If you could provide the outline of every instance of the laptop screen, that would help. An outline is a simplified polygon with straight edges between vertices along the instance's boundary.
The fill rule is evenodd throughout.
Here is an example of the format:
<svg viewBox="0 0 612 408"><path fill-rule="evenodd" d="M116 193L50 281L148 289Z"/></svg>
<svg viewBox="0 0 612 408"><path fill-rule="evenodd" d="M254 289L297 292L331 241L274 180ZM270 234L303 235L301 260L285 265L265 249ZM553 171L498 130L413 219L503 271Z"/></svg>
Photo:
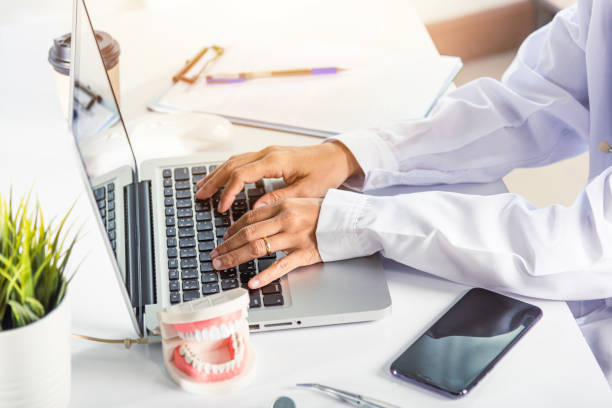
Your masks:
<svg viewBox="0 0 612 408"><path fill-rule="evenodd" d="M122 120L117 101L110 79L117 76L119 47L108 33L98 31L94 33L85 4L80 0L76 2L74 30L71 45L74 49L72 66L74 79L72 119L72 129L78 151L84 167L98 207L97 213L106 231L105 237L109 242L125 282L126 277L125 264L124 206L123 187L137 180L137 168L135 158Z"/></svg>

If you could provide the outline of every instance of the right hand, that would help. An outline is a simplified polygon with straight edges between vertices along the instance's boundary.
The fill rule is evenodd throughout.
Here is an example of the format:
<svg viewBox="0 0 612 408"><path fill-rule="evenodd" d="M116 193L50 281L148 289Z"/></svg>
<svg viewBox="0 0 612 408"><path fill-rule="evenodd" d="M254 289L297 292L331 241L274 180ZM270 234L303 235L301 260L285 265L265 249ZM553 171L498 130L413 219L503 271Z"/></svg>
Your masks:
<svg viewBox="0 0 612 408"><path fill-rule="evenodd" d="M214 170L197 184L198 190L195 198L205 199L210 197L223 186L225 186L218 205L219 212L227 212L234 200L235 196L243 190L245 184L253 183L263 178L283 178L287 187L267 193L257 200L253 208L269 204L284 198L295 197L323 197L330 188L337 188L349 177L362 171L352 153L341 142L330 142L312 146L298 147L287 147L271 146L260 151L233 156Z"/></svg>

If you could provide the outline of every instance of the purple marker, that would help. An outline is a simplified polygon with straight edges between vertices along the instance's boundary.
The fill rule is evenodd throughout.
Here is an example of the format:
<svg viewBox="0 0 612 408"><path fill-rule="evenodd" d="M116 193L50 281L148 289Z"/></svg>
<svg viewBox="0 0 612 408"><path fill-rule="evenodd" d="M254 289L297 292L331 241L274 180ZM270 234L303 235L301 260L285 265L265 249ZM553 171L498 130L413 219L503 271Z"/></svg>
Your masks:
<svg viewBox="0 0 612 408"><path fill-rule="evenodd" d="M346 69L342 68L332 67L319 67L321 68L296 69L277 71L270 71L248 72L233 74L225 74L209 75L205 78L208 84L226 84L243 82L252 79L288 76L309 75L321 75L336 74Z"/></svg>

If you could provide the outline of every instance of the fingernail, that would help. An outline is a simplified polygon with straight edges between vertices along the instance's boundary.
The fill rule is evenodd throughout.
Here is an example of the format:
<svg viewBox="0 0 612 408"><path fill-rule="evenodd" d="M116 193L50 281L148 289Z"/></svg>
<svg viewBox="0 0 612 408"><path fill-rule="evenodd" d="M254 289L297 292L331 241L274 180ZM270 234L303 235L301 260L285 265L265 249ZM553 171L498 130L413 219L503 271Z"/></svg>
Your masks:
<svg viewBox="0 0 612 408"><path fill-rule="evenodd" d="M250 289L257 289L259 286L259 280L255 279L256 280L252 280L249 282L249 286L252 288Z"/></svg>
<svg viewBox="0 0 612 408"><path fill-rule="evenodd" d="M222 264L221 260L217 259L214 259L213 261L213 265L216 269L220 269L222 265Z"/></svg>
<svg viewBox="0 0 612 408"><path fill-rule="evenodd" d="M218 252L215 248L214 250L210 252L210 256L211 258L215 258L215 257L219 256Z"/></svg>

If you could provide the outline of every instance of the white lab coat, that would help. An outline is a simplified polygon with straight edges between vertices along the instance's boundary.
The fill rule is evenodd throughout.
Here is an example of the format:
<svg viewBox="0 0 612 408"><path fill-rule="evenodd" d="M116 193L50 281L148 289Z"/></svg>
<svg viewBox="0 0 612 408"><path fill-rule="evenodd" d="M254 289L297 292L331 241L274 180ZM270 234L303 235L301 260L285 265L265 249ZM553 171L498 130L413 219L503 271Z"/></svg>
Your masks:
<svg viewBox="0 0 612 408"><path fill-rule="evenodd" d="M540 166L577 155L588 149L590 154L590 175L588 183L571 207L553 205L539 210L521 197L510 193L491 196L475 196L444 192L426 192L390 197L374 197L341 190L330 190L324 199L316 232L319 251L324 262L365 255L380 251L387 257L435 275L466 284L540 298L593 301L570 303L603 370L612 384L612 303L604 299L612 297L612 154L599 153L598 146L603 139L612 144L612 0L586 0L557 14L553 21L535 32L525 41L501 82L487 78L479 79L458 88L443 98L428 119L390 123L377 129L359 130L334 137L350 149L364 171L366 177L349 179L346 184L353 189L366 191L391 185L427 185L444 183L487 182L498 180L514 168Z"/></svg>

